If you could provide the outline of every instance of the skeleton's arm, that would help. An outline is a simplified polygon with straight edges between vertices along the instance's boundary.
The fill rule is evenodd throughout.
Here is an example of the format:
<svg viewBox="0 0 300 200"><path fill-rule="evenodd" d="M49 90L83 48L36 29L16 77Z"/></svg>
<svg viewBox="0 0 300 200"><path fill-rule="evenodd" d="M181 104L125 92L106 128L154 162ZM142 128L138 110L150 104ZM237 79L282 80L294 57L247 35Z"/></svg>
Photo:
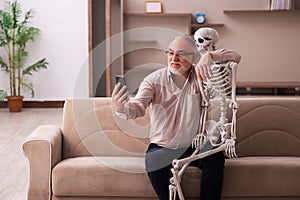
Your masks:
<svg viewBox="0 0 300 200"><path fill-rule="evenodd" d="M207 94L205 90L204 92L203 82L198 79L198 84L200 89L201 97L201 109L200 122L199 131L195 138L193 139L192 143L192 147L196 148L198 150L202 149L205 144L206 144L207 140L207 136L205 130L205 123L207 119L207 113L209 105L209 99Z"/></svg>
<svg viewBox="0 0 300 200"><path fill-rule="evenodd" d="M236 98L236 79L238 64L235 62L230 62L229 65L230 69L231 67L232 75L232 87L231 85L232 89L231 100L229 106L229 107L233 109L237 109L238 108L238 104Z"/></svg>
<svg viewBox="0 0 300 200"><path fill-rule="evenodd" d="M235 62L231 62L230 61L229 66L232 72L231 74L232 78L232 83L231 99L229 105L229 106L232 110L232 120L231 124L230 137L227 139L226 140L227 145L225 150L225 154L230 158L237 157L235 148L236 138L236 115L238 107L238 104L236 98L236 77L238 64Z"/></svg>

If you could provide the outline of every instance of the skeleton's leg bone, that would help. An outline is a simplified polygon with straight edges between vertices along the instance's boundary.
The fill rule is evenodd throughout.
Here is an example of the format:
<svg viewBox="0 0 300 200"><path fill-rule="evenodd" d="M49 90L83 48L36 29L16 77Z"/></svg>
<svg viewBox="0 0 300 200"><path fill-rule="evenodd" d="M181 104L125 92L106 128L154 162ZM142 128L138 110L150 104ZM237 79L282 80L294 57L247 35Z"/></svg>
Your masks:
<svg viewBox="0 0 300 200"><path fill-rule="evenodd" d="M183 173L189 164L190 163L186 163L182 166L180 166L176 165L173 161L173 167L171 170L173 176L170 180L169 190L170 196L170 200L175 200L176 198L176 194L178 191L178 195L180 199L180 200L184 200L184 198L182 190L180 185L181 181L181 178ZM196 154L200 151L196 149L191 156L197 155Z"/></svg>
<svg viewBox="0 0 300 200"><path fill-rule="evenodd" d="M176 169L172 168L171 171L173 175L172 181L171 181L173 186L175 186L175 191L173 195L173 196L176 200L176 194L177 192L180 200L184 200L185 199L183 195L182 189L180 184L181 180L181 176L180 178L178 174L179 171Z"/></svg>
<svg viewBox="0 0 300 200"><path fill-rule="evenodd" d="M179 166L183 166L184 164L189 163L196 160L201 159L203 158L219 152L222 151L224 151L226 148L227 144L225 141L225 143L214 149L192 156L182 159L176 160L173 161L174 164L173 165Z"/></svg>
<svg viewBox="0 0 300 200"><path fill-rule="evenodd" d="M176 187L175 186L170 184L169 187L169 200L176 200Z"/></svg>
<svg viewBox="0 0 300 200"><path fill-rule="evenodd" d="M178 160L174 160L173 162L173 166L187 166L190 162L203 158L221 151L223 151L226 149L227 145L227 143L225 143L215 149L210 150L199 154L194 154L197 151L195 151L191 157L190 155L190 157ZM173 174L173 185L175 185L177 193L178 192L179 200L184 200L184 198L181 187L180 183L181 181L181 176L183 172L181 169L182 173L181 172L179 177L179 171L173 168L171 170ZM171 191L171 189L173 188L169 187ZM174 197L174 194L173 195Z"/></svg>
<svg viewBox="0 0 300 200"><path fill-rule="evenodd" d="M179 171L179 173L178 173L180 178L181 178L183 173L184 173L185 169L187 168L190 163L185 163ZM199 151L200 150L196 149L191 156L192 156L196 155Z"/></svg>

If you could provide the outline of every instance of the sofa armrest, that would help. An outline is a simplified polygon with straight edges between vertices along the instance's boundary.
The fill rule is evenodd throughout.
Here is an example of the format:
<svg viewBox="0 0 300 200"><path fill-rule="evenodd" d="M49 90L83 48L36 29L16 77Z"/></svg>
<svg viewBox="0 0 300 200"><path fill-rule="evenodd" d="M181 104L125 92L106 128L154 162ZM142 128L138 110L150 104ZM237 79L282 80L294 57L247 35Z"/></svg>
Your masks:
<svg viewBox="0 0 300 200"><path fill-rule="evenodd" d="M28 194L28 200L47 200L51 198L51 172L53 167L61 160L62 156L62 131L60 127L53 125L44 125L37 128L28 138L22 145L23 152L26 157L29 161L30 172L30 176Z"/></svg>

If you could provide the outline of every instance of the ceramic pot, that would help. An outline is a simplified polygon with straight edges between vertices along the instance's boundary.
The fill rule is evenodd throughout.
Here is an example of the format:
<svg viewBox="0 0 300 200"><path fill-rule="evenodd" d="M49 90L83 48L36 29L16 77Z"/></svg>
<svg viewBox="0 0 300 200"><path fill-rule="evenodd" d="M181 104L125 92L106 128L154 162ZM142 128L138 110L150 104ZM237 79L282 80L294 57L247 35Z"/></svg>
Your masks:
<svg viewBox="0 0 300 200"><path fill-rule="evenodd" d="M21 112L23 106L23 102L24 96L8 96L7 99L9 110L11 112Z"/></svg>

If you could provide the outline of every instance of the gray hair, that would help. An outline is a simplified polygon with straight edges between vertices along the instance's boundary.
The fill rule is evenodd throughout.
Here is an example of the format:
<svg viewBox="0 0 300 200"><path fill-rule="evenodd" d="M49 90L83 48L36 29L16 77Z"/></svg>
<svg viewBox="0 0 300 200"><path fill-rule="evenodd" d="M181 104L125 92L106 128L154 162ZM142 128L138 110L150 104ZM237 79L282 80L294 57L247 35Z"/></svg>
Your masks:
<svg viewBox="0 0 300 200"><path fill-rule="evenodd" d="M184 34L182 35L176 36L171 42L170 44L174 42L175 41L180 40L184 40L188 42L192 48L195 53L198 53L198 49L195 41L191 36Z"/></svg>

